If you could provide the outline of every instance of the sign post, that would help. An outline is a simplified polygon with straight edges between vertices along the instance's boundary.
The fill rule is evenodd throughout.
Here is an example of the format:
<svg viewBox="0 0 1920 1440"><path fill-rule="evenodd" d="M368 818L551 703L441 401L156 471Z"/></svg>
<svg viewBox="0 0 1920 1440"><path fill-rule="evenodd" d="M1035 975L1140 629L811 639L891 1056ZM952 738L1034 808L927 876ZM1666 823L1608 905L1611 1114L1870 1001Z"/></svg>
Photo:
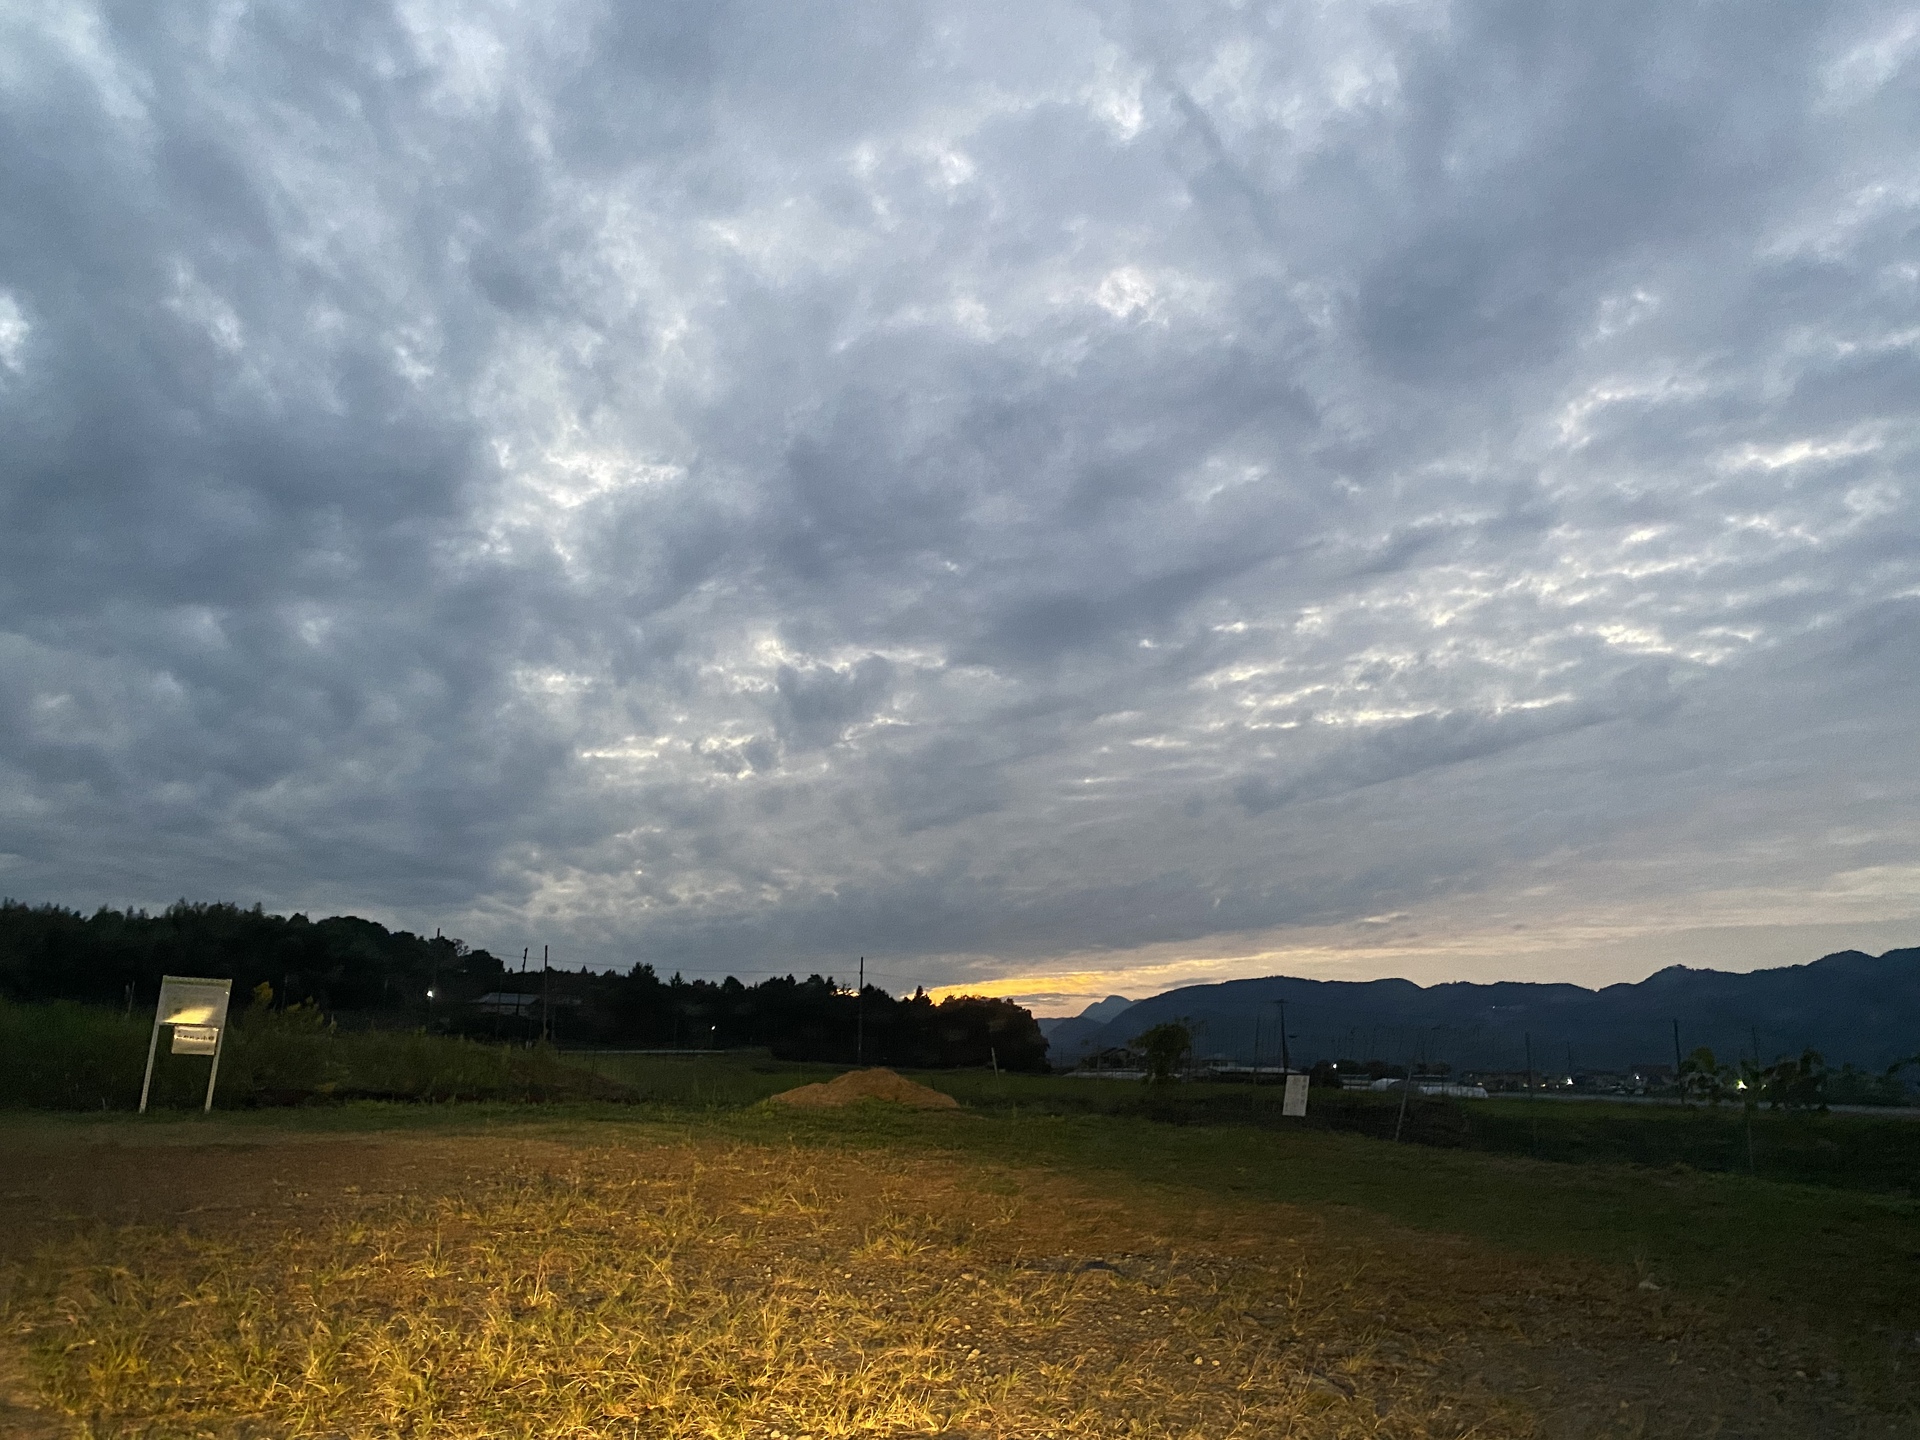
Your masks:
<svg viewBox="0 0 1920 1440"><path fill-rule="evenodd" d="M163 976L140 1099L139 1114L147 1109L160 1029L164 1025L172 1028L171 1054L204 1054L213 1057L202 1113L210 1113L227 1023L232 980L173 976Z"/></svg>
<svg viewBox="0 0 1920 1440"><path fill-rule="evenodd" d="M1304 1117L1307 1111L1310 1076L1304 1073L1289 1071L1285 1076L1285 1086L1283 1094L1282 1115L1288 1117Z"/></svg>

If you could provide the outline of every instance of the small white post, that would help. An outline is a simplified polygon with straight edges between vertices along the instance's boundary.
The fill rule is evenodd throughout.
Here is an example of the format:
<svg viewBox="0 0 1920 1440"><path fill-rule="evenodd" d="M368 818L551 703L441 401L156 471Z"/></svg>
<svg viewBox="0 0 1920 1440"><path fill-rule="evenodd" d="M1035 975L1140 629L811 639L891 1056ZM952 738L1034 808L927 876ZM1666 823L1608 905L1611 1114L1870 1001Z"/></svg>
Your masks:
<svg viewBox="0 0 1920 1440"><path fill-rule="evenodd" d="M218 1032L203 1109L203 1113L210 1114L224 1041L227 1024L222 1022Z"/></svg>
<svg viewBox="0 0 1920 1440"><path fill-rule="evenodd" d="M143 1115L147 1108L151 1081L157 1049L158 1032L161 1027L158 1009L152 1030L138 1112Z"/></svg>

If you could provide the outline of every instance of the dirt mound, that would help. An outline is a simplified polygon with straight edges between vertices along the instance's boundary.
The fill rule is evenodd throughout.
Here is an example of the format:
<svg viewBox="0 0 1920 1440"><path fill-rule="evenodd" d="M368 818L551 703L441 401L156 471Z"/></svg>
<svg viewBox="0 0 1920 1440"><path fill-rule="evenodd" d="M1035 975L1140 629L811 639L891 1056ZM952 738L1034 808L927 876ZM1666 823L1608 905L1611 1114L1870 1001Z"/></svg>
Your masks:
<svg viewBox="0 0 1920 1440"><path fill-rule="evenodd" d="M958 1102L950 1096L911 1081L884 1067L876 1067L842 1074L831 1082L810 1084L770 1096L772 1102L805 1108L833 1108L868 1099L877 1099L923 1109L958 1108Z"/></svg>

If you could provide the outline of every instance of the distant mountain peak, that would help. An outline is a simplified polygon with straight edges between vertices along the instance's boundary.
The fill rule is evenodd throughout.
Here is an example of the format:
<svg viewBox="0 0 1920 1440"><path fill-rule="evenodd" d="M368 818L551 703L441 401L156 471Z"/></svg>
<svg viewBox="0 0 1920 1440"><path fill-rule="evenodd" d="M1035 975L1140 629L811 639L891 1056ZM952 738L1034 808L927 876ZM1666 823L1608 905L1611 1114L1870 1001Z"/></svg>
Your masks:
<svg viewBox="0 0 1920 1440"><path fill-rule="evenodd" d="M1058 1066L1070 1066L1084 1053L1088 1042L1108 1024L1133 1008L1135 1002L1116 993L1090 1005L1077 1016L1043 1023L1043 1031L1049 1039L1051 1061Z"/></svg>
<svg viewBox="0 0 1920 1440"><path fill-rule="evenodd" d="M1077 1018L1104 1023L1116 1017L1135 1003L1127 997L1115 994L1088 1006Z"/></svg>

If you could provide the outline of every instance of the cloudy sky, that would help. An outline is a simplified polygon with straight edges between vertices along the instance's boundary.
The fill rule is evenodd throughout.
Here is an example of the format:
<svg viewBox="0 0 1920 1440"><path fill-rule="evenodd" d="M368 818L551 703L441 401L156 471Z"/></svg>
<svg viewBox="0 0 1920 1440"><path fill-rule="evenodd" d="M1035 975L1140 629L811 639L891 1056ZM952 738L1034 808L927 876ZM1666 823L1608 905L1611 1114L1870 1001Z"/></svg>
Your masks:
<svg viewBox="0 0 1920 1440"><path fill-rule="evenodd" d="M947 3L11 3L0 5L0 890L89 908L192 896L370 917L578 963L750 974L815 968L1027 996L1044 1013L1227 974L1623 980L1676 960L1741 968L1920 941L1920 19L1910 4Z"/></svg>

